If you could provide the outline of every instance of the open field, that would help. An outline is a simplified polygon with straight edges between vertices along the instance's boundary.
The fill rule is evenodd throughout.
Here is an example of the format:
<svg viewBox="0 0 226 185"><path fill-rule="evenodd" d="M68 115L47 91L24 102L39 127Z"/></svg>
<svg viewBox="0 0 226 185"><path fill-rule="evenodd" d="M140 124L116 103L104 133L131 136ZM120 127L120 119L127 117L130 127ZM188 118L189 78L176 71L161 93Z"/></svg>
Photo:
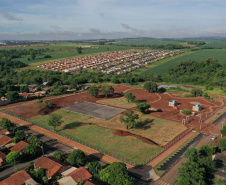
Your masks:
<svg viewBox="0 0 226 185"><path fill-rule="evenodd" d="M129 108L136 107L136 103L128 102L127 101L124 97L120 98L110 99L101 100L97 101L97 103L101 103L102 104L114 106L124 108Z"/></svg>
<svg viewBox="0 0 226 185"><path fill-rule="evenodd" d="M95 118L91 118L88 116L60 109L54 113L63 116L63 125L59 128L58 128L61 133L66 134L73 138L74 137L83 141L84 142L106 151L107 154L109 152L114 154L138 164L142 161L146 160L157 152L161 150L159 146L151 144L144 143L143 141L139 140L134 137L124 137L113 134L114 130L98 126L99 125L93 125L92 122L93 120L100 121L104 122L105 121ZM35 122L46 127L51 130L52 129L48 124L48 119L49 115L44 116L38 116L30 119L30 121Z"/></svg>
<svg viewBox="0 0 226 185"><path fill-rule="evenodd" d="M225 64L226 62L225 57L226 59L226 50L224 49L207 49L205 50L200 50L183 54L173 57L168 58L161 61L160 65L158 65L148 70L143 72L145 74L163 74L178 64L179 64L182 62L190 60L199 61L199 62L205 60L210 57L217 58L220 64Z"/></svg>

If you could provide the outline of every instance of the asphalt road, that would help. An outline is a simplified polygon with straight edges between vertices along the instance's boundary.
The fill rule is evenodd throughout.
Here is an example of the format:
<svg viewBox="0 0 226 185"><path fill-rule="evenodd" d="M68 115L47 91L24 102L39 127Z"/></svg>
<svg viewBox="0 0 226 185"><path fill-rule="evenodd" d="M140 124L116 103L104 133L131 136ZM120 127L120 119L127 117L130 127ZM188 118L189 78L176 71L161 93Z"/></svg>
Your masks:
<svg viewBox="0 0 226 185"><path fill-rule="evenodd" d="M150 184L157 185L172 185L176 183L178 174L178 168L180 168L182 162L185 162L186 158L183 157L183 158L178 161L170 170L157 181ZM213 143L215 141L211 139L213 138L211 137L215 136L220 135L220 130L222 129L222 125L225 125L226 127L226 118L225 114L224 114L214 122L214 124L217 128L215 132L213 134L205 135L203 137L198 143L197 142L195 146L192 147L198 148L202 145L205 144L209 145Z"/></svg>

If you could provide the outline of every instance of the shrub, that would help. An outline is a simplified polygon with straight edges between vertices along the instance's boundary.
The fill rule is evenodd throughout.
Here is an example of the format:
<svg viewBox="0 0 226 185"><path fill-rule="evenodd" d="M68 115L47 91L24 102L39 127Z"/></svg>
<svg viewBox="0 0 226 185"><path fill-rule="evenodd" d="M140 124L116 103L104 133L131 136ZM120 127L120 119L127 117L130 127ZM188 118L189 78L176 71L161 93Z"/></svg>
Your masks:
<svg viewBox="0 0 226 185"><path fill-rule="evenodd" d="M182 114L191 115L192 114L191 110L187 109L183 109L181 112Z"/></svg>

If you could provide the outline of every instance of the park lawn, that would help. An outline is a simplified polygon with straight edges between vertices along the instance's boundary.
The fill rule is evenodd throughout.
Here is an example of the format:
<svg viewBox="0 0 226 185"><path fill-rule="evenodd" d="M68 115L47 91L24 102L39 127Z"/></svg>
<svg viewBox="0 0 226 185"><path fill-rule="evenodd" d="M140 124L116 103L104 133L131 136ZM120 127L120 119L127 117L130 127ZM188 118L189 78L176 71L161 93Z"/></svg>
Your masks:
<svg viewBox="0 0 226 185"><path fill-rule="evenodd" d="M123 97L119 98L111 99L108 99L96 101L103 104L115 106L123 108L129 108L136 107L136 104L131 102L127 102L127 100Z"/></svg>
<svg viewBox="0 0 226 185"><path fill-rule="evenodd" d="M120 118L121 114L107 120L105 120L73 112L68 111L68 110L61 109L56 111L53 113L61 115L63 120L64 121L62 125L59 129L70 129L79 128L80 126L89 125L95 125L109 129L114 130L112 129L117 129L121 130L128 131L135 134L152 140L160 145L164 145L186 129L187 128L179 123L154 117L150 115L144 115L144 114L140 116L139 120L146 120L147 118L147 122L144 127L133 129L127 130L124 124L120 122ZM48 115L43 116L41 115L30 119L30 121L35 122L39 124L44 127L46 127L49 129L54 129L48 125Z"/></svg>

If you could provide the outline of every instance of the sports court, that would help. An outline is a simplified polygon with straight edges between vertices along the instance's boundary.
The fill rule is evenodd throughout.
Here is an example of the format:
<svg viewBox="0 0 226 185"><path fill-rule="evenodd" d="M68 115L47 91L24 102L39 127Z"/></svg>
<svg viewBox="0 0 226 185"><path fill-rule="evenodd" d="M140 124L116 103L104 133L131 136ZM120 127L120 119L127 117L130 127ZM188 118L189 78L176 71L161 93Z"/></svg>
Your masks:
<svg viewBox="0 0 226 185"><path fill-rule="evenodd" d="M94 117L100 118L103 119L108 119L117 115L125 111L124 109L116 108L104 105L97 104L93 103L85 102L78 102L73 105L64 108L64 109L75 112L87 115Z"/></svg>

